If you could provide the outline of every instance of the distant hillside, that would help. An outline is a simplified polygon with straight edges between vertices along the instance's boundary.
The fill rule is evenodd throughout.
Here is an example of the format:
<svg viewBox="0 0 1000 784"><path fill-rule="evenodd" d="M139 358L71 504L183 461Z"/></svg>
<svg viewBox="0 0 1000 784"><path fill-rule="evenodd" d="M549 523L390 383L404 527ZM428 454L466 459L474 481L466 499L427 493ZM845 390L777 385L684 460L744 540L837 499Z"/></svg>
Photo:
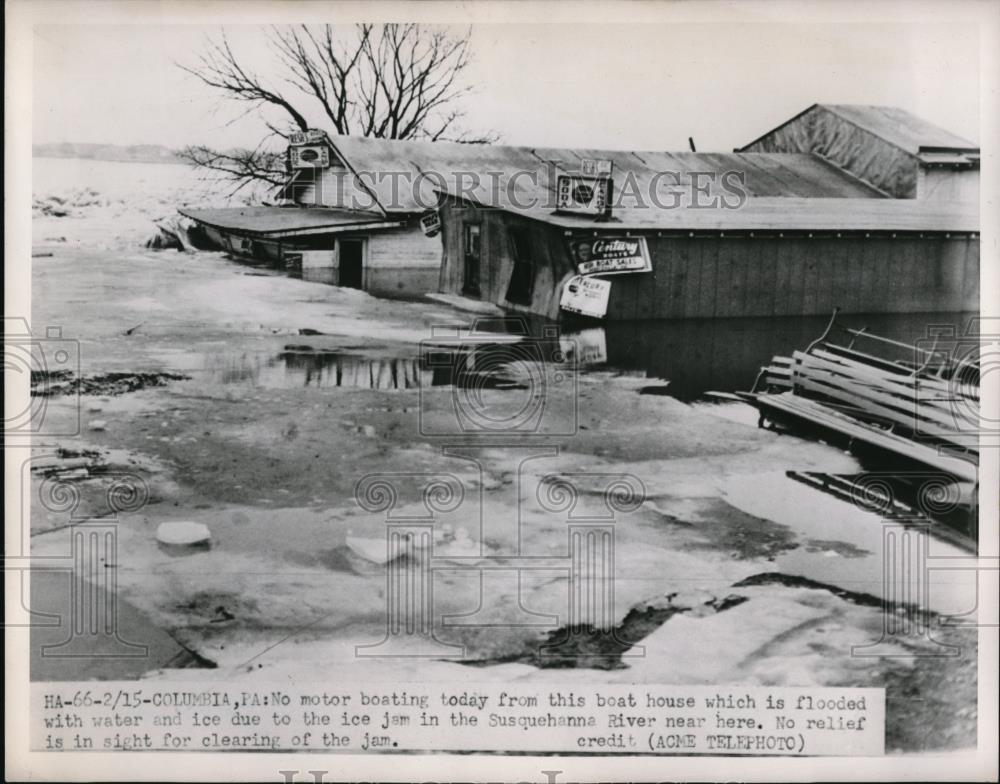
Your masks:
<svg viewBox="0 0 1000 784"><path fill-rule="evenodd" d="M163 146L149 144L124 146L120 145L84 143L68 143L33 145L33 157L72 158L126 162L167 163L184 163L173 150Z"/></svg>

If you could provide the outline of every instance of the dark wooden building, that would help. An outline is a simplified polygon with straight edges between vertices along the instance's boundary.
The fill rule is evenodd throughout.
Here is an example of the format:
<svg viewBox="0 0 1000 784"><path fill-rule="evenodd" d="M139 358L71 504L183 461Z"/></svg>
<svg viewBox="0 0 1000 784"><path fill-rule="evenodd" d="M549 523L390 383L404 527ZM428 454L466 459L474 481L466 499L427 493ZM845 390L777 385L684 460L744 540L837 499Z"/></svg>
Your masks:
<svg viewBox="0 0 1000 784"><path fill-rule="evenodd" d="M577 248L624 240L639 240L648 259L649 271L585 275L610 282L604 316L607 320L826 315L837 305L846 313L904 313L979 310L979 257L978 210L975 204L870 197L839 198L761 195L775 186L755 173L753 156L713 156L717 174L738 169L746 174L747 199L735 209L682 204L670 209L634 203L614 207L609 215L597 218L560 211L545 201L548 183L538 185L539 199L525 208L526 199L491 199L490 193L442 194L441 211L445 249L442 291L488 301L509 309L557 319L564 290L582 270ZM614 154L616 182L628 171L627 154ZM689 184L695 168L708 164L707 156L692 162L679 181ZM650 178L641 171L635 177L642 183Z"/></svg>

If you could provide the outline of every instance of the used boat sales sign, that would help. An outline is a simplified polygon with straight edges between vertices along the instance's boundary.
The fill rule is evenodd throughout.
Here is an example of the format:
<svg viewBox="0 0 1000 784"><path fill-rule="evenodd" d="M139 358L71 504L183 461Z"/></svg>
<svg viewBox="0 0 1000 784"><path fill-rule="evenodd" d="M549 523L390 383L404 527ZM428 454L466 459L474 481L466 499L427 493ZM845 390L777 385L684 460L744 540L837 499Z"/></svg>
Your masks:
<svg viewBox="0 0 1000 784"><path fill-rule="evenodd" d="M578 275L570 278L565 284L561 294L560 305L561 309L568 312L599 319L604 317L606 313L611 286L611 281L582 275Z"/></svg>
<svg viewBox="0 0 1000 784"><path fill-rule="evenodd" d="M577 272L582 275L648 272L652 269L645 237L590 237L588 238L573 238L569 240L570 252Z"/></svg>

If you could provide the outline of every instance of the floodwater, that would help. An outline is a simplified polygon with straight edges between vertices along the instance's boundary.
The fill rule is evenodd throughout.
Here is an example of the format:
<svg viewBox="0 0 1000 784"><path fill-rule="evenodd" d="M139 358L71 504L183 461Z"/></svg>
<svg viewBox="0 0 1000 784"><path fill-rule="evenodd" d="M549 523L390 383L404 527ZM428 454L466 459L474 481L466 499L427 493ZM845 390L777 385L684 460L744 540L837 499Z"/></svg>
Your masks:
<svg viewBox="0 0 1000 784"><path fill-rule="evenodd" d="M217 670L185 670L182 677L382 679L706 683L886 687L889 749L963 748L975 742L975 715L960 714L976 697L975 635L964 631L939 632L970 647L968 657L923 662L927 640L908 638L877 668L853 656L851 646L878 639L884 616L879 600L895 594L883 577L886 517L802 479L857 476L865 466L835 445L757 428L755 409L738 402L713 403L706 392L748 389L769 357L803 347L825 330L826 318L567 325L554 332L549 324L483 320L431 302L386 302L359 292L249 269L220 255L148 251L117 212L125 211L137 225L169 210L184 167L144 167L143 200L75 207L72 216L35 215L35 243L49 255L33 259L33 317L37 325L56 324L80 347L80 396L47 396L46 420L59 427L49 457L78 488L82 515L107 500L102 483L116 472L138 474L149 488L148 504L120 516L117 585L123 601L198 657L217 663ZM564 618L569 583L564 568L532 573L531 563L481 572L461 557L433 574L436 634L463 645L477 669L447 661L359 660L354 651L385 636L387 573L363 553L384 551L387 520L425 519L428 475L454 479L455 497L471 504L442 514L455 532L465 526L476 553L565 557L568 524L605 514L613 478L638 477L645 502L611 518L614 524L614 620L656 619L641 630L645 655L611 670L584 662L559 673L535 667L528 655L551 630L514 622L521 617ZM514 421L539 400L560 444L512 452L495 440L465 442L456 397L497 421ZM845 323L911 342L933 324L965 323L953 313L907 317L843 317ZM168 520L200 522L212 530L211 548L169 557L157 546L156 528ZM60 555L65 549L65 514L34 503L31 545L37 555ZM932 579L929 606L938 613L958 616L969 609L968 574ZM360 479L391 478L391 513L369 511L358 496ZM953 557L969 552L931 525L928 557ZM163 378L165 383L103 392L99 384L121 375ZM581 485L575 507L553 509L561 476ZM447 629L440 619L488 615L489 626ZM101 182L94 165L68 167L89 182ZM456 329L455 339L439 336L440 325ZM170 186L156 192L158 172Z"/></svg>

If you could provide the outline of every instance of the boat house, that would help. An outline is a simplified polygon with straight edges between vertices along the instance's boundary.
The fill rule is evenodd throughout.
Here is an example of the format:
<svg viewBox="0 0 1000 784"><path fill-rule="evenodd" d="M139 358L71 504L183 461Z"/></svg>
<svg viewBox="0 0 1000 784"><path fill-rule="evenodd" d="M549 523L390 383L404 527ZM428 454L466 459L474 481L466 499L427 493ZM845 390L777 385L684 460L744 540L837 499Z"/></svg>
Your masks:
<svg viewBox="0 0 1000 784"><path fill-rule="evenodd" d="M443 192L440 207L445 249L442 290L492 302L506 309L555 318L566 311L609 320L829 314L836 305L845 313L893 313L977 310L979 302L979 207L974 203L890 198L817 156L802 153L668 154L563 150L559 170L540 167L530 185L518 191ZM605 190L607 206L592 212L593 203L574 203L572 189ZM593 161L603 161L611 176L591 179L582 172L598 167ZM665 181L672 199L653 198Z"/></svg>
<svg viewBox="0 0 1000 784"><path fill-rule="evenodd" d="M828 314L837 305L842 312L903 313L978 310L979 301L978 147L903 112L889 108L816 105L735 153L588 150L333 137L315 129L292 137L287 153L289 178L278 194L284 206L181 211L199 223L220 247L301 270L303 277L360 288L382 296L415 297L434 292L486 302L507 310L557 318L567 313L612 320Z"/></svg>

